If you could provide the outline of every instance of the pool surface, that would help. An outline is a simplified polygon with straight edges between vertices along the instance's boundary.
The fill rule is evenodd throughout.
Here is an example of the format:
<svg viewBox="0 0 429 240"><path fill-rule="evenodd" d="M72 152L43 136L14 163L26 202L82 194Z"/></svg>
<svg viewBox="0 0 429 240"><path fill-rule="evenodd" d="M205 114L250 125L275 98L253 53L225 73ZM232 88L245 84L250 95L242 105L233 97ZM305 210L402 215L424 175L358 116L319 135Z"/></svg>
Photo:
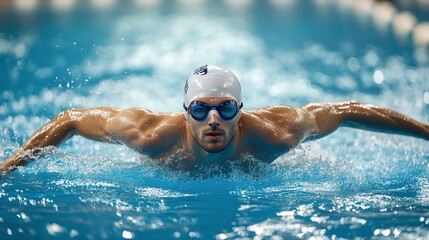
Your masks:
<svg viewBox="0 0 429 240"><path fill-rule="evenodd" d="M84 3L70 0L47 3L15 1L15 8L4 7L0 13L0 161L6 159L35 131L58 113L71 107L107 106L120 108L139 107L158 112L182 112L184 81L189 73L203 64L216 64L232 70L242 82L244 109L253 109L273 105L299 106L312 102L355 100L394 109L425 123L429 123L429 55L424 40L418 40L417 32L395 33L392 18L374 17L375 1L364 0L360 6L347 1L280 1L211 1L195 0L159 1L89 1ZM231 172L219 173L214 169L203 169L197 173L177 172L143 163L142 156L122 146L93 142L81 137L74 137L58 147L46 147L43 155L25 167L0 178L0 239L392 239L429 239L429 142L416 138L343 128L325 138L300 145L270 165L255 162L255 166L245 172L233 166ZM429 16L423 7L402 5L394 1L397 13L410 10L415 18L414 29Z"/></svg>

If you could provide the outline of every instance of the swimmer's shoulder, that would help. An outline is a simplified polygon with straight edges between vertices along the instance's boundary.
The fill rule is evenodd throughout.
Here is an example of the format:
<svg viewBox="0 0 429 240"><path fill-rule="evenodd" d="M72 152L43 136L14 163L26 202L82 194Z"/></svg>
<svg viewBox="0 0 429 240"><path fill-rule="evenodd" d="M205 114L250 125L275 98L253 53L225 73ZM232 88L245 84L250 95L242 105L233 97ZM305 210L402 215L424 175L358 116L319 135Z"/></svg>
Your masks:
<svg viewBox="0 0 429 240"><path fill-rule="evenodd" d="M273 145L286 146L294 146L300 139L301 133L300 131L307 128L308 121L311 117L308 111L301 108L297 108L288 106L271 106L253 110L247 110L242 112L241 123L242 128L247 135L249 139L255 139L259 142L257 139L263 139L267 142Z"/></svg>
<svg viewBox="0 0 429 240"><path fill-rule="evenodd" d="M108 125L110 130L123 131L128 129L134 129L140 132L157 130L170 129L174 129L184 125L186 123L185 118L183 113L155 113L147 109L139 108L129 108L127 109L120 110L109 120Z"/></svg>
<svg viewBox="0 0 429 240"><path fill-rule="evenodd" d="M117 114L117 117L138 118L145 117L151 117L154 113L151 111L147 109L141 108L126 108L128 109L119 110Z"/></svg>
<svg viewBox="0 0 429 240"><path fill-rule="evenodd" d="M120 118L125 118L129 120L139 121L150 122L169 121L173 122L175 121L182 122L180 121L185 121L185 118L183 113L155 113L147 109L141 108L127 108L129 109L124 109L119 111L115 117Z"/></svg>
<svg viewBox="0 0 429 240"><path fill-rule="evenodd" d="M298 108L296 108L288 106L267 106L269 107L258 108L260 109L248 110L243 110L242 115L243 120L249 121L266 122L271 122L279 120L284 120L290 118L294 118L301 110Z"/></svg>
<svg viewBox="0 0 429 240"><path fill-rule="evenodd" d="M186 123L185 118L183 113L155 113L149 110L140 108L130 108L119 111L112 121L110 129L112 134L114 134L119 137L124 143L145 153L144 149L151 149L152 153L158 149L165 150L174 145L181 139L183 129Z"/></svg>

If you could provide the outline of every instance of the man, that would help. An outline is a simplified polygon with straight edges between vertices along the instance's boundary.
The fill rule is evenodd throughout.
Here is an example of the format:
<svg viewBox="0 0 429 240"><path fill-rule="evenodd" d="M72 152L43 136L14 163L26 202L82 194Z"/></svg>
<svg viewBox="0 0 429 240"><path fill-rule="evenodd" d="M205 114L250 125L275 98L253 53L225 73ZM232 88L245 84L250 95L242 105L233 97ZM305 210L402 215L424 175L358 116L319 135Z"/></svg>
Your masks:
<svg viewBox="0 0 429 240"><path fill-rule="evenodd" d="M370 130L408 135L429 140L429 125L423 124L392 110L350 101L345 102L308 104L299 108L283 106L274 106L253 110L242 110L241 86L237 78L232 72L213 65L206 65L197 69L186 81L184 97L184 113L153 113L147 110L135 108L122 110L110 108L70 109L61 113L31 136L22 147L0 165L0 172L4 174L27 163L44 147L57 145L76 134L99 141L122 144L150 157L155 163L177 169L189 169L201 163L235 161L249 156L256 159L269 163L304 141L318 139L331 133L341 126L355 127Z"/></svg>

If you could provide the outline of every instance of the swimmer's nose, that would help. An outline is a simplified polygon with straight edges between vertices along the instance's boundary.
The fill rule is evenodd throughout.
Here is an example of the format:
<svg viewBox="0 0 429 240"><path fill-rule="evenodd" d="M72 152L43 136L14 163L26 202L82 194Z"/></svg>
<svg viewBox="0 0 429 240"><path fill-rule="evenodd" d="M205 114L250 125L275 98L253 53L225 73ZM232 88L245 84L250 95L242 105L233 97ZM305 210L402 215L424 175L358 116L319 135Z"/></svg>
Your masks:
<svg viewBox="0 0 429 240"><path fill-rule="evenodd" d="M219 116L216 114L210 114L209 118L208 119L208 123L210 127L214 128L219 126L220 125Z"/></svg>

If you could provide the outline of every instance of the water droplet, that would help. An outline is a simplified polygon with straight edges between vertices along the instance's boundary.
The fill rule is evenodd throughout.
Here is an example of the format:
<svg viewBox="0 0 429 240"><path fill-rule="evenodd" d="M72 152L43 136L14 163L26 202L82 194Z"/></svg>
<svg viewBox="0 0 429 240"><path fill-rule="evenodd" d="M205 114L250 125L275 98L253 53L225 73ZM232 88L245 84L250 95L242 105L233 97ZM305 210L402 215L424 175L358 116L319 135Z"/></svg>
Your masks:
<svg viewBox="0 0 429 240"><path fill-rule="evenodd" d="M381 231L379 230L381 229L378 229L374 230L373 234L375 235L379 235Z"/></svg>
<svg viewBox="0 0 429 240"><path fill-rule="evenodd" d="M390 229L385 229L381 231L382 235L385 236L389 236L391 232Z"/></svg>
<svg viewBox="0 0 429 240"><path fill-rule="evenodd" d="M26 46L23 44L19 44L15 47L14 51L16 56L17 57L19 58L24 56L26 52Z"/></svg>
<svg viewBox="0 0 429 240"><path fill-rule="evenodd" d="M124 230L122 233L122 237L125 239L133 239L134 237L134 233L133 233L129 231Z"/></svg>
<svg viewBox="0 0 429 240"><path fill-rule="evenodd" d="M382 71L378 70L376 70L373 75L373 78L376 83L379 84L383 83L384 79L384 75L383 75Z"/></svg>
<svg viewBox="0 0 429 240"><path fill-rule="evenodd" d="M397 228L396 227L393 231L394 236L397 237L400 235L401 231Z"/></svg>
<svg viewBox="0 0 429 240"><path fill-rule="evenodd" d="M425 104L429 104L429 92L425 92L423 95L423 99L425 103Z"/></svg>
<svg viewBox="0 0 429 240"><path fill-rule="evenodd" d="M73 229L72 229L69 234L71 238L77 237L79 234L77 230Z"/></svg>
<svg viewBox="0 0 429 240"><path fill-rule="evenodd" d="M62 226L55 223L51 224L47 224L46 226L47 230L50 235L55 235L64 231L65 230Z"/></svg>

